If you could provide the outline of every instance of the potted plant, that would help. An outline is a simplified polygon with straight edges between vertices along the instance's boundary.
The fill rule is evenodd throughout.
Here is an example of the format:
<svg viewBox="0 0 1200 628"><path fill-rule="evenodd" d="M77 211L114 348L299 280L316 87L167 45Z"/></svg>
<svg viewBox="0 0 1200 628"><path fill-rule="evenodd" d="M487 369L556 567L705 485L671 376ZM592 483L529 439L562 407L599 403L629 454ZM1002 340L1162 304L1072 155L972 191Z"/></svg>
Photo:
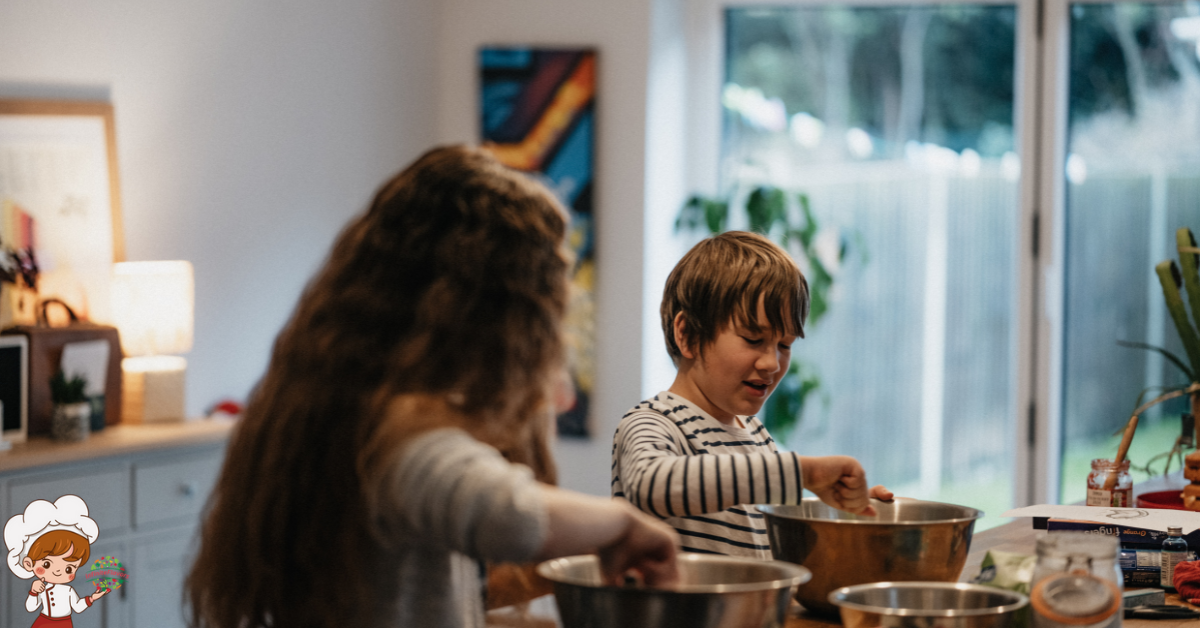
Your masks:
<svg viewBox="0 0 1200 628"><path fill-rule="evenodd" d="M1185 357L1177 356L1164 348L1145 343L1118 341L1120 345L1158 352L1181 371L1187 380L1186 384L1153 388L1163 392L1150 401L1142 402L1150 389L1143 390L1136 401L1134 410L1124 430L1124 436L1118 450L1116 461L1119 465L1123 460L1138 424L1139 416L1148 409L1167 400L1187 396L1192 420L1191 430L1200 429L1193 418L1200 415L1200 336L1192 319L1200 319L1200 249L1190 228L1184 227L1177 230L1176 239L1179 262L1164 260L1154 267L1161 286L1167 308L1184 347ZM1186 508L1200 511L1200 451L1194 451L1184 459L1182 451L1188 447L1195 447L1200 434L1185 430L1169 451L1154 457L1143 468L1149 472L1152 461L1165 457L1164 476L1168 471L1172 457L1178 457L1185 470L1185 476L1193 482L1182 494ZM1191 316L1187 313L1190 304ZM1183 300L1186 293L1187 305Z"/></svg>
<svg viewBox="0 0 1200 628"><path fill-rule="evenodd" d="M61 369L51 379L50 383L53 412L51 431L52 437L58 440L71 441L85 440L90 434L91 403L86 394L87 381L83 376L77 374L68 379Z"/></svg>

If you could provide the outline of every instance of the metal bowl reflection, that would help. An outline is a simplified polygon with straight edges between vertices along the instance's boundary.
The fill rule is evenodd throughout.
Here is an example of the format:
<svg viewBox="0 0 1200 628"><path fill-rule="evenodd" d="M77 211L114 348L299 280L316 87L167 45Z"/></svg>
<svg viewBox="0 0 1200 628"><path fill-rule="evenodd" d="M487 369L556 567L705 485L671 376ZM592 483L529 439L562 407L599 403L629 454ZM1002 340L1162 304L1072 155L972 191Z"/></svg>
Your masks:
<svg viewBox="0 0 1200 628"><path fill-rule="evenodd" d="M1013 625L1017 613L1028 605L1029 599L1021 593L975 584L934 582L881 582L842 588L831 592L827 600L839 608L844 628L926 628L931 625L943 628L1007 628Z"/></svg>
<svg viewBox="0 0 1200 628"><path fill-rule="evenodd" d="M878 515L869 517L839 511L813 498L807 498L799 505L755 507L765 515L772 552L775 558L805 566L813 573L812 579L798 588L795 597L810 612L830 616L837 615L837 609L828 599L829 592L842 587L874 582L915 581L953 582L958 580L967 557L975 521L984 514L979 510L963 506L898 497L891 503L871 499Z"/></svg>
<svg viewBox="0 0 1200 628"><path fill-rule="evenodd" d="M812 577L808 569L784 562L695 554L680 554L678 561L681 580L677 586L667 589L631 586L623 587L603 585L598 560L592 555L567 557L544 562L537 567L537 573L554 583L555 598L563 628L690 628L701 626L708 628L780 628L784 625L793 587Z"/></svg>

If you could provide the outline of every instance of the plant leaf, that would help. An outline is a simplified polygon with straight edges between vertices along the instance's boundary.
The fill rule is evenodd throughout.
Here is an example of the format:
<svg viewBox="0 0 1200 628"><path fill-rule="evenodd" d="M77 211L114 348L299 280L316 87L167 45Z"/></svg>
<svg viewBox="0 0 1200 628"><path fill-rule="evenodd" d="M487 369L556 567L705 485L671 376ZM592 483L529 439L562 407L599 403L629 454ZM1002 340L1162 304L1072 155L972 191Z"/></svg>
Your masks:
<svg viewBox="0 0 1200 628"><path fill-rule="evenodd" d="M1169 351L1161 347L1142 342L1118 340L1117 344L1124 347L1142 349L1157 352L1161 354L1181 370L1187 377L1189 382L1198 381L1191 369L1179 358Z"/></svg>
<svg viewBox="0 0 1200 628"><path fill-rule="evenodd" d="M1159 278L1167 307L1185 349L1193 374L1200 363L1200 339L1188 318L1186 310L1179 291L1182 280L1178 266L1173 260L1166 260L1156 265L1155 270Z"/></svg>

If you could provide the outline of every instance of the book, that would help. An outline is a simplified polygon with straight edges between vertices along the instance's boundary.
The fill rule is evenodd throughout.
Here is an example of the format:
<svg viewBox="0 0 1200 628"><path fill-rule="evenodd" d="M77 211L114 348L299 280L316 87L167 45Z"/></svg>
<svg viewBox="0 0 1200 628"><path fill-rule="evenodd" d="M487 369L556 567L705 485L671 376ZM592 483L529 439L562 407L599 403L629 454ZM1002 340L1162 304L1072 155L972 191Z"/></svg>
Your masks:
<svg viewBox="0 0 1200 628"><path fill-rule="evenodd" d="M1045 530L1050 531L1073 531L1117 537L1119 544L1123 547L1156 549L1161 548L1162 541L1168 537L1167 532L1163 531L1126 525L1118 523L1104 523L1064 519L1048 518L1045 522ZM1181 537L1188 543L1189 550L1200 548L1200 528Z"/></svg>

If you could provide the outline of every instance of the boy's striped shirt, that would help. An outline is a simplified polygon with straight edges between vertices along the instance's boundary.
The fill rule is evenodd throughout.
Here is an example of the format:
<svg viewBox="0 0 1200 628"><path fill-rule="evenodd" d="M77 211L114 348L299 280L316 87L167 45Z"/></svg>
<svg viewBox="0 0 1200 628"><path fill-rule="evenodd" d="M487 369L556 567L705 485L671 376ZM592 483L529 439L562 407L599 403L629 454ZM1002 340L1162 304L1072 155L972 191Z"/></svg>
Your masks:
<svg viewBox="0 0 1200 628"><path fill-rule="evenodd" d="M764 518L752 507L755 503L796 504L802 498L802 478L798 457L792 453L780 453L764 425L755 417L741 417L745 429L723 424L675 393L663 392L639 404L623 417L614 436L611 495L627 499L640 509L663 519L680 533L683 551L772 558Z"/></svg>

